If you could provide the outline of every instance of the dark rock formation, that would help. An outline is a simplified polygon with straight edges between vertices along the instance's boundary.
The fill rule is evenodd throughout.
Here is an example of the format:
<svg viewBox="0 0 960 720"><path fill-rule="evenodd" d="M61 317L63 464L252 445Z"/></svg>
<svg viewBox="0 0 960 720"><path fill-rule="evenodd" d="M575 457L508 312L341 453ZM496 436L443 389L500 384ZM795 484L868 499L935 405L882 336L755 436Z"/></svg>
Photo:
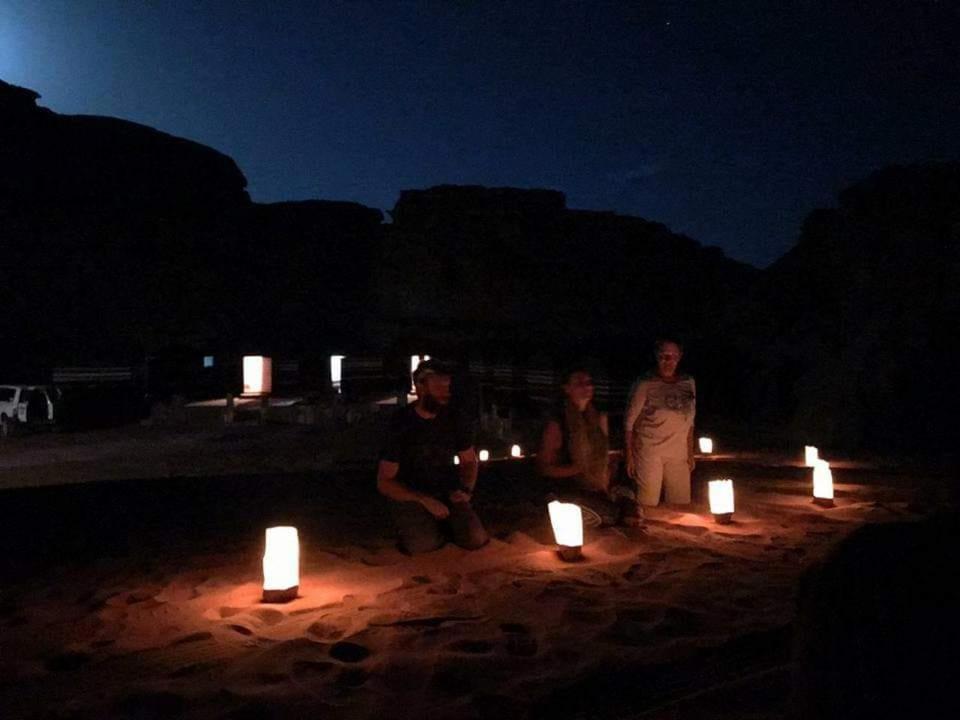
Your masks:
<svg viewBox="0 0 960 720"><path fill-rule="evenodd" d="M567 210L564 196L556 191L443 186L421 191L404 191L395 208L377 272L381 319L395 332L402 331L404 320L416 319L437 329L433 342L459 344L490 355L579 350L631 352L636 341L646 343L660 328L679 328L698 335L738 287L749 282L757 271L654 223L613 213Z"/></svg>
<svg viewBox="0 0 960 720"><path fill-rule="evenodd" d="M60 212L77 205L84 211L105 210L113 212L127 208L181 208L186 205L213 208L248 203L246 180L232 159L208 147L131 122L107 117L61 115L37 106L38 93L0 81L0 121L4 125L0 138L0 213L36 206L55 207Z"/></svg>
<svg viewBox="0 0 960 720"><path fill-rule="evenodd" d="M398 350L514 360L534 356L540 364L580 355L604 358L611 373L625 379L646 369L651 341L660 332L678 333L689 341L686 366L699 377L701 416L732 439L738 425L746 442L814 443L828 448L950 449L954 444L953 398L960 396L960 335L960 163L885 168L841 194L837 208L812 212L795 248L762 273L647 219L567 208L562 192L454 185L402 192L386 226L379 211L350 203L316 201L262 205L249 202L244 178L231 159L212 149L118 119L60 115L37 106L38 93L0 82L0 336L13 351L0 355L0 370L7 381L47 366L82 363L135 364L168 350L178 356L204 350L298 354Z"/></svg>
<svg viewBox="0 0 960 720"><path fill-rule="evenodd" d="M751 379L742 386L753 390L747 406L774 425L787 426L791 435L824 445L885 448L899 452L950 448L954 441L952 398L960 396L956 364L960 358L960 345L955 329L960 321L960 162L885 168L841 194L838 208L810 213L797 245L761 275L744 302L734 307L726 318L726 328L747 351L742 361Z"/></svg>
<svg viewBox="0 0 960 720"><path fill-rule="evenodd" d="M130 122L108 118L60 115L36 105L37 93L0 82L0 236L4 261L0 266L0 336L14 339L18 351L0 358L3 373L40 381L39 368L80 363L135 364L170 347L260 351L337 342L337 332L356 331L352 319L366 292L372 253L380 232L381 212L353 204L329 202L253 204L244 189L247 182L231 159L213 149Z"/></svg>

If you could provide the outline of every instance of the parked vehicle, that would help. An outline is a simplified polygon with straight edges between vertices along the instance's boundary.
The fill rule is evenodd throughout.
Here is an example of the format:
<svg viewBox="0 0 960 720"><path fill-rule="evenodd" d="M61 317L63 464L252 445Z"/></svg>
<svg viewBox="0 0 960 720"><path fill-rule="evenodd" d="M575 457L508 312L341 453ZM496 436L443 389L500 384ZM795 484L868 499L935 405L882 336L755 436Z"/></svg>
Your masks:
<svg viewBox="0 0 960 720"><path fill-rule="evenodd" d="M20 385L0 385L0 435L5 437L22 428L52 427L58 418L56 410L59 394L58 389L48 386Z"/></svg>

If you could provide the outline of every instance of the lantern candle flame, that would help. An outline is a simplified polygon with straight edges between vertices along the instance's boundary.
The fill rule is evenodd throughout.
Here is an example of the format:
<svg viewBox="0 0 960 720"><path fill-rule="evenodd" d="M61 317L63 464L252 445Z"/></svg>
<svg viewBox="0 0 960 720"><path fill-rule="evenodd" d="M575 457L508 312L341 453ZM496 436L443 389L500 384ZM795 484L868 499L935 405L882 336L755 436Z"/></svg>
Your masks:
<svg viewBox="0 0 960 720"><path fill-rule="evenodd" d="M572 503L565 503L555 500L547 504L551 523L558 548L558 554L564 561L574 561L582 558L583 532L582 512L580 506Z"/></svg>
<svg viewBox="0 0 960 720"><path fill-rule="evenodd" d="M263 560L263 602L288 602L296 598L299 590L299 548L298 533L296 527L281 526L268 528L266 532L266 545Z"/></svg>
<svg viewBox="0 0 960 720"><path fill-rule="evenodd" d="M814 503L824 507L835 507L832 474L829 463L827 460L818 459L814 465L813 470L813 498Z"/></svg>
<svg viewBox="0 0 960 720"><path fill-rule="evenodd" d="M818 459L818 448L814 446L805 446L804 451L805 463L807 467L814 467Z"/></svg>
<svg viewBox="0 0 960 720"><path fill-rule="evenodd" d="M698 440L699 449L702 454L713 454L714 444L712 438L708 437L700 437Z"/></svg>
<svg viewBox="0 0 960 720"><path fill-rule="evenodd" d="M711 480L708 484L709 501L711 512L714 516L716 521L721 524L727 524L731 522L733 511L734 513L734 502L733 481L730 479Z"/></svg>

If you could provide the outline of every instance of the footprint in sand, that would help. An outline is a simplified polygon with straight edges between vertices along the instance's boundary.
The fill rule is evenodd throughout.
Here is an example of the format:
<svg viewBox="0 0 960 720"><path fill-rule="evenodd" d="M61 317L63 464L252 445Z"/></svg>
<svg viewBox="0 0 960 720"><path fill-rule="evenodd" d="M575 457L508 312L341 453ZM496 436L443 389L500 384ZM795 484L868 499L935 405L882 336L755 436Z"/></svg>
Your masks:
<svg viewBox="0 0 960 720"><path fill-rule="evenodd" d="M198 632L190 634L174 640L170 644L170 646L176 646L209 640L213 638L212 633L203 631L205 632Z"/></svg>
<svg viewBox="0 0 960 720"><path fill-rule="evenodd" d="M172 679L178 679L190 677L215 669L220 664L215 662L200 662L187 665L177 669L169 673L168 677Z"/></svg>
<svg viewBox="0 0 960 720"><path fill-rule="evenodd" d="M270 685L279 684L285 682L289 679L285 673L273 672L260 672L254 676L257 681L263 684Z"/></svg>
<svg viewBox="0 0 960 720"><path fill-rule="evenodd" d="M90 659L90 655L79 652L65 652L60 654L49 657L44 662L44 668L50 672L67 672L75 670L87 663Z"/></svg>
<svg viewBox="0 0 960 720"><path fill-rule="evenodd" d="M260 620L266 625L271 626L275 625L283 621L286 617L283 612L270 608L261 608L253 611L251 614Z"/></svg>
<svg viewBox="0 0 960 720"><path fill-rule="evenodd" d="M294 678L300 680L307 680L321 677L329 673L334 668L338 666L334 663L323 661L297 660L293 664L292 669Z"/></svg>
<svg viewBox="0 0 960 720"><path fill-rule="evenodd" d="M254 631L244 626L236 624L228 625L229 629L233 630L233 631L245 636L250 636L254 634Z"/></svg>
<svg viewBox="0 0 960 720"><path fill-rule="evenodd" d="M671 607L665 611L662 622L657 626L657 630L674 637L699 635L706 627L703 616L683 608Z"/></svg>
<svg viewBox="0 0 960 720"><path fill-rule="evenodd" d="M566 620L577 623L592 625L598 625L605 624L607 620L607 614L605 611L592 608L580 607L573 606L568 608L564 611L563 616Z"/></svg>
<svg viewBox="0 0 960 720"><path fill-rule="evenodd" d="M365 670L361 668L344 668L335 681L335 685L342 689L350 689L359 687L366 683L369 677L369 673Z"/></svg>
<svg viewBox="0 0 960 720"><path fill-rule="evenodd" d="M538 650L538 643L535 637L532 636L528 627L522 624L516 623L502 623L499 628L506 634L506 646L507 652L511 655L521 657L531 657L537 654Z"/></svg>
<svg viewBox="0 0 960 720"><path fill-rule="evenodd" d="M163 691L157 692L140 691L129 694L116 703L115 709L124 716L151 718L158 717L172 717L180 715L186 710L187 704L183 697L175 693Z"/></svg>
<svg viewBox="0 0 960 720"><path fill-rule="evenodd" d="M325 641L334 641L339 640L343 637L344 631L333 624L321 621L317 621L309 626L306 632L320 640Z"/></svg>
<svg viewBox="0 0 960 720"><path fill-rule="evenodd" d="M632 565L629 569L622 574L622 577L629 582L634 583L641 583L647 580L658 571L657 565L652 562L647 562L645 557L645 562Z"/></svg>
<svg viewBox="0 0 960 720"><path fill-rule="evenodd" d="M363 661L371 655L371 651L367 647L348 641L342 641L334 644L330 649L329 653L331 657L342 662L349 663L355 663Z"/></svg>
<svg viewBox="0 0 960 720"><path fill-rule="evenodd" d="M429 589L427 592L431 594L450 595L454 595L460 592L462 585L461 575L455 574L448 577L444 582Z"/></svg>
<svg viewBox="0 0 960 720"><path fill-rule="evenodd" d="M494 648L493 644L489 642L481 640L459 640L447 646L450 651L458 653L475 654L487 654L492 652Z"/></svg>

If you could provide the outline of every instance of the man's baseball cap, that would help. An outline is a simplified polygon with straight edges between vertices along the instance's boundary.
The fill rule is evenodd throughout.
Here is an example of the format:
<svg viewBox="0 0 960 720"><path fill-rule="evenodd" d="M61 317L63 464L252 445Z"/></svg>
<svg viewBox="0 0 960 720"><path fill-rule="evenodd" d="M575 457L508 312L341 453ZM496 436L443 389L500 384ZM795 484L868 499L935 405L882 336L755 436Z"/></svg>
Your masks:
<svg viewBox="0 0 960 720"><path fill-rule="evenodd" d="M430 359L421 362L413 373L412 377L415 384L420 384L431 375L438 375L449 376L453 375L453 369L451 365L442 361L434 359Z"/></svg>

